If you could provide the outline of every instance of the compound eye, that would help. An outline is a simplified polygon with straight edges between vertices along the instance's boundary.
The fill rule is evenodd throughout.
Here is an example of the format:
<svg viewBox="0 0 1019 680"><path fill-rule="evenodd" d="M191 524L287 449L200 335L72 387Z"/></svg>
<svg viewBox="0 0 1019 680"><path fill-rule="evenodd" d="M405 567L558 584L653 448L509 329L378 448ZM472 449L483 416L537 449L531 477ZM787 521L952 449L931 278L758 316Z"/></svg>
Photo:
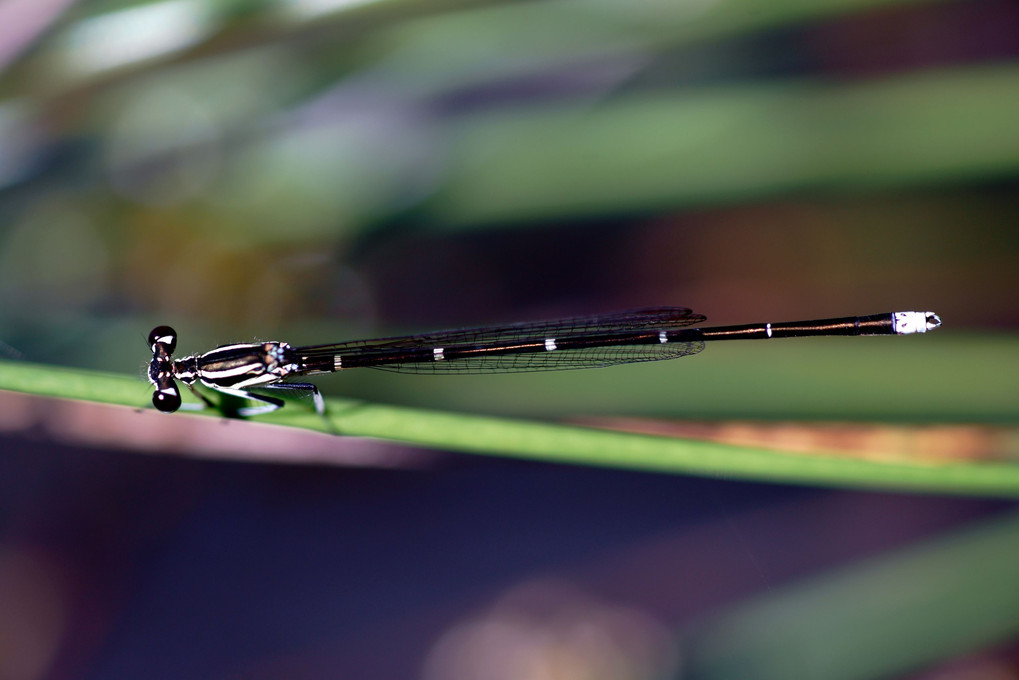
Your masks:
<svg viewBox="0 0 1019 680"><path fill-rule="evenodd" d="M181 397L179 391L176 386L172 382L157 389L153 394L152 401L155 408L160 411L166 413L171 413L177 411L180 407L182 403Z"/></svg>
<svg viewBox="0 0 1019 680"><path fill-rule="evenodd" d="M148 338L149 346L154 348L157 344L165 346L168 353L172 354L176 347L177 337L175 330L168 326L158 326L151 331Z"/></svg>

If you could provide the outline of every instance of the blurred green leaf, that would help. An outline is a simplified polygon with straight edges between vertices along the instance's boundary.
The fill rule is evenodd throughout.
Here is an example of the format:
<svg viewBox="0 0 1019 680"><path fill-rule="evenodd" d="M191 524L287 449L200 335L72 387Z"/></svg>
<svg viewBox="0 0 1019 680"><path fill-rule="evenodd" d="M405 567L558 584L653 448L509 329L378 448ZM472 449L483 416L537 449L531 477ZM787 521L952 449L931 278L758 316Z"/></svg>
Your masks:
<svg viewBox="0 0 1019 680"><path fill-rule="evenodd" d="M904 672L1011 640L1019 633L1019 590L1016 586L1015 566L1019 557L1019 515L1012 514L915 547L888 554L802 584L794 584L735 607L693 631L685 641L686 668L682 677L691 680L726 678L844 680L895 677Z"/></svg>
<svg viewBox="0 0 1019 680"><path fill-rule="evenodd" d="M617 97L594 106L584 102L475 115L449 131L451 154L448 180L429 205L435 221L471 227L486 222L614 213L665 206L712 204L810 188L840 191L934 183L1015 173L1019 163L1019 144L1002 142L1017 137L1014 121L1019 118L1019 67L1002 66L916 73L848 85L807 81L722 85L663 94Z"/></svg>

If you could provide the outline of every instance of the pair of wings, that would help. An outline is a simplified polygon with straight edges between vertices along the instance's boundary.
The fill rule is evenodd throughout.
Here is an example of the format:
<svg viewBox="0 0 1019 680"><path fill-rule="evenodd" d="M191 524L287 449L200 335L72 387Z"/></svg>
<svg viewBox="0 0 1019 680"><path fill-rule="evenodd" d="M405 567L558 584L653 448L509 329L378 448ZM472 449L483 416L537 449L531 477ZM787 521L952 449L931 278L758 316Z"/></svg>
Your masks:
<svg viewBox="0 0 1019 680"><path fill-rule="evenodd" d="M661 333L673 331L704 321L705 317L685 308L673 307L657 307L612 314L571 318L552 321L440 331L415 335L294 348L295 354L310 362L332 362L338 357L342 366L364 366L400 373L469 373L524 372L602 367L620 364L671 359L698 353L705 347L702 339L691 338L660 341ZM435 359L440 348L442 360Z"/></svg>

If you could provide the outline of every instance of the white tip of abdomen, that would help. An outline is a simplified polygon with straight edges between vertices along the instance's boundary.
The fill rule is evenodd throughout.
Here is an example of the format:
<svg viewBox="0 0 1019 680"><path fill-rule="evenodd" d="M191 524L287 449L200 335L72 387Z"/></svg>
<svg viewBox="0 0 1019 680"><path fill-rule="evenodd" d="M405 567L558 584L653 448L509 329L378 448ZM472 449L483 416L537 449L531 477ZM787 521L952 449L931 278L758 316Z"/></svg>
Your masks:
<svg viewBox="0 0 1019 680"><path fill-rule="evenodd" d="M939 316L932 312L923 312L907 311L893 313L893 329L896 334L904 334L921 333L938 328L941 324L941 320Z"/></svg>

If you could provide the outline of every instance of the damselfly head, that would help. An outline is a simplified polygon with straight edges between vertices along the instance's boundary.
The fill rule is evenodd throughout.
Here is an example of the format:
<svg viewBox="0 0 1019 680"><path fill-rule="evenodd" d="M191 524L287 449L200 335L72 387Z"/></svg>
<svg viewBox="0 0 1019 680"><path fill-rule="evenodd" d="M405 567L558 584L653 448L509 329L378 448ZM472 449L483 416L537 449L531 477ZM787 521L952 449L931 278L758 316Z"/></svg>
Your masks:
<svg viewBox="0 0 1019 680"><path fill-rule="evenodd" d="M149 333L148 341L153 354L148 373L149 380L155 388L152 399L153 404L157 410L167 413L173 412L179 409L182 402L180 394L174 380L174 364L171 356L176 346L177 337L175 330L168 326L158 326Z"/></svg>

